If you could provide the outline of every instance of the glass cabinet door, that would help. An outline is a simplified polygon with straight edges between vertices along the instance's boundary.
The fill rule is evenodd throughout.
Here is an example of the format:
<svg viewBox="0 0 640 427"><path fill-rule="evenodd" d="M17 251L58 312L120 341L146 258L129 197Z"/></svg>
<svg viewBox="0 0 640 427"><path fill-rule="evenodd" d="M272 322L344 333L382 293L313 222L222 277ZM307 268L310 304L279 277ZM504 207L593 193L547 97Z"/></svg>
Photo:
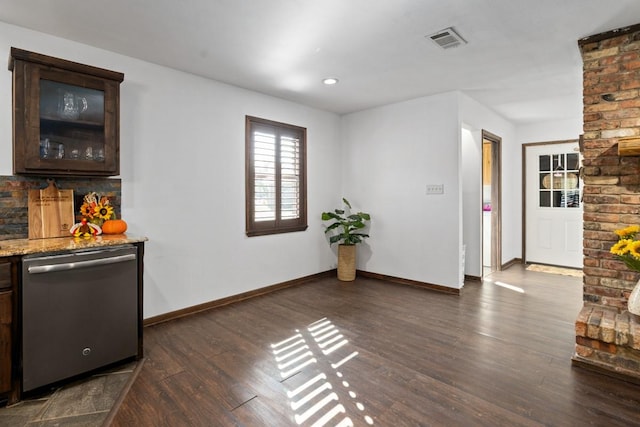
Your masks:
<svg viewBox="0 0 640 427"><path fill-rule="evenodd" d="M14 174L106 176L119 174L119 85L123 78L122 74L29 52L12 49L12 68L14 80Z"/></svg>
<svg viewBox="0 0 640 427"><path fill-rule="evenodd" d="M39 115L40 119L39 156L41 160L55 159L60 160L66 159L77 161L81 160L101 162L105 162L104 119L104 91L76 86L49 80L40 79L40 96Z"/></svg>

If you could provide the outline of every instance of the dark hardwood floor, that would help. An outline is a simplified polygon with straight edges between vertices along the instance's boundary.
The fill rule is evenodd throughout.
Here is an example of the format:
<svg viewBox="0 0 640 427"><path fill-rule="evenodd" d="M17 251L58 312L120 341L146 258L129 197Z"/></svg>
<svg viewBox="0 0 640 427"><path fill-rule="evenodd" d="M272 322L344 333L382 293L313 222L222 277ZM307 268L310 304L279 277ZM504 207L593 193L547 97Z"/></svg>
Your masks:
<svg viewBox="0 0 640 427"><path fill-rule="evenodd" d="M113 426L476 426L640 426L640 386L570 365L575 341L574 322L583 303L581 278L526 271L519 265L492 276L493 282L468 282L459 297L360 277L353 284L324 279L145 329L145 365L114 419ZM516 286L523 292L501 286L495 282Z"/></svg>

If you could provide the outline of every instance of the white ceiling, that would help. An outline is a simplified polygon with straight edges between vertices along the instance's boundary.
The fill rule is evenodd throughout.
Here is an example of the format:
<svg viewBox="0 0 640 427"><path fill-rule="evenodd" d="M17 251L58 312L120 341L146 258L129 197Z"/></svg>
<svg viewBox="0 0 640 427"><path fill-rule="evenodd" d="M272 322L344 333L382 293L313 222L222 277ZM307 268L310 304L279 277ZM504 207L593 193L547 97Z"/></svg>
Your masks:
<svg viewBox="0 0 640 427"><path fill-rule="evenodd" d="M459 89L512 121L519 124L580 116L582 108L582 64L577 45L578 39L640 22L640 0L231 0L0 0L0 21L36 30L278 97L337 113L346 113L422 96ZM425 36L453 26L469 44L444 51ZM324 77L337 77L340 83L330 87L320 84Z"/></svg>

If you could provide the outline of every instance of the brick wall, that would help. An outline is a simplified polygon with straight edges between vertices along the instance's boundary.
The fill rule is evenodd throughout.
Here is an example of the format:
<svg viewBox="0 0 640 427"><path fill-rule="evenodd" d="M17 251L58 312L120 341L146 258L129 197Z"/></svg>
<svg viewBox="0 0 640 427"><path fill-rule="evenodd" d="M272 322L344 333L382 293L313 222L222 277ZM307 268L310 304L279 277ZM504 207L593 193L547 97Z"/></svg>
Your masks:
<svg viewBox="0 0 640 427"><path fill-rule="evenodd" d="M580 42L584 65L584 171L584 269L585 277L584 302L620 309L625 309L628 295L640 276L609 254L610 247L617 239L612 230L632 224L640 224L640 157L619 157L617 150L618 137L640 136L640 27L620 35L612 32L608 35L594 36Z"/></svg>
<svg viewBox="0 0 640 427"><path fill-rule="evenodd" d="M612 319L625 312L629 294L640 278L640 274L630 270L609 253L610 246L618 240L613 230L634 224L640 224L640 156L620 157L618 153L619 138L640 136L640 24L634 26L588 37L579 42L584 64L584 132L583 136L584 220L584 307L576 323L576 359L619 371L622 365L640 376L640 347L636 344L608 339L608 335L598 336L607 326L594 332L603 319ZM592 325L592 334L584 331L585 323ZM624 360L616 360L615 354L625 354ZM632 316L631 324L634 329L637 323Z"/></svg>

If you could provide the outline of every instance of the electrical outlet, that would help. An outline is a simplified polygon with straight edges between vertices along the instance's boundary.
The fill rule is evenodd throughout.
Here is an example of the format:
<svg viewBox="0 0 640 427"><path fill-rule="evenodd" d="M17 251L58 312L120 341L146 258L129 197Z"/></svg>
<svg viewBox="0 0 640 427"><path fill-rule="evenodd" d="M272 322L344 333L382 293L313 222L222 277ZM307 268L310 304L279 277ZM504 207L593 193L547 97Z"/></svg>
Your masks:
<svg viewBox="0 0 640 427"><path fill-rule="evenodd" d="M430 184L426 185L426 195L444 194L444 184Z"/></svg>

